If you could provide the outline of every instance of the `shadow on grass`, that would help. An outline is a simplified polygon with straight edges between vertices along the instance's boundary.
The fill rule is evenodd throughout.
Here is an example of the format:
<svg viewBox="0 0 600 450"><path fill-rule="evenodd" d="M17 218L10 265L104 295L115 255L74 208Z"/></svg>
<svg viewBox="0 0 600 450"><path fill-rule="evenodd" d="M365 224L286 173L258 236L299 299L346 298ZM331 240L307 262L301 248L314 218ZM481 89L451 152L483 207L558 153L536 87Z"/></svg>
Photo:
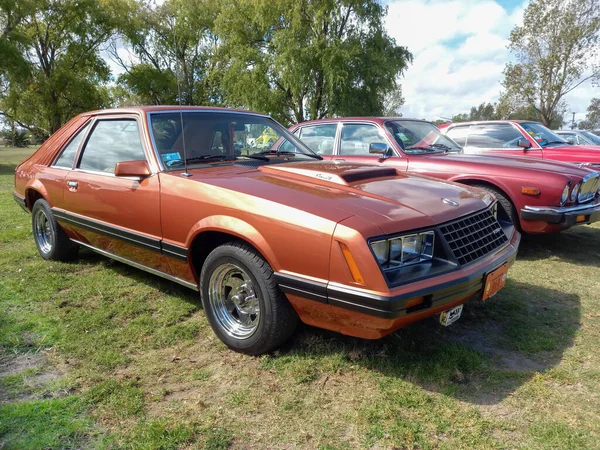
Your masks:
<svg viewBox="0 0 600 450"><path fill-rule="evenodd" d="M14 175L15 173L16 164L0 164L0 176L5 175Z"/></svg>
<svg viewBox="0 0 600 450"><path fill-rule="evenodd" d="M476 404L495 404L508 396L538 372L547 372L559 363L565 350L571 346L580 321L580 302L578 296L523 283L509 281L505 289L488 302L471 301L466 304L461 319L451 327L445 328L438 324L436 317L409 326L380 340L370 341L352 338L306 326L280 354L284 358L312 360L324 359L333 354L342 355L351 364L358 365L379 373L388 379L407 381L430 391L438 392Z"/></svg>
<svg viewBox="0 0 600 450"><path fill-rule="evenodd" d="M92 264L103 264L108 268L114 272L132 279L138 282L151 286L164 294L175 296L184 301L196 305L201 310L201 304L198 292L192 290L176 283L125 264L109 258L91 250L81 248L78 257L73 263L85 262Z"/></svg>
<svg viewBox="0 0 600 450"><path fill-rule="evenodd" d="M560 233L544 235L523 235L518 257L519 260L534 261L555 257L563 261L580 265L598 267L600 259L600 228L585 225L575 227L567 231Z"/></svg>

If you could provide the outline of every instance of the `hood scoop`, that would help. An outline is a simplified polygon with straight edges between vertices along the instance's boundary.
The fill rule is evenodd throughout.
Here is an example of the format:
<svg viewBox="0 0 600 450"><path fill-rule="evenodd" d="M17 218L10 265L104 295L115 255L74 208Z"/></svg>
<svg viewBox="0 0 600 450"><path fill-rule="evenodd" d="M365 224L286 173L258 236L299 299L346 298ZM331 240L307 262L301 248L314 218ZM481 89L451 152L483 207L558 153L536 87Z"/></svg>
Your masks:
<svg viewBox="0 0 600 450"><path fill-rule="evenodd" d="M342 175L341 178L348 184L372 179L376 178L389 177L393 177L397 176L397 171L393 168L371 168L364 170L352 171Z"/></svg>
<svg viewBox="0 0 600 450"><path fill-rule="evenodd" d="M299 176L344 185L348 185L380 178L393 177L397 177L398 173L395 168L388 168L356 164L341 164L329 162L323 162L315 164L308 163L300 164L288 164L277 166L263 166L259 170L281 175L285 173L292 176Z"/></svg>

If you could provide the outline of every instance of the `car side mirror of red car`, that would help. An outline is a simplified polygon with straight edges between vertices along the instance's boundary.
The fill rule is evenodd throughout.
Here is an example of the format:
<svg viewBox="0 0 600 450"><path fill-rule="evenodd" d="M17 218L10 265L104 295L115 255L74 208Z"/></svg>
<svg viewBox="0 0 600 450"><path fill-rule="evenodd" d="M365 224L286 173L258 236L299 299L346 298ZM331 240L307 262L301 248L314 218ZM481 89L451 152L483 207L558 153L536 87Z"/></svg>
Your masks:
<svg viewBox="0 0 600 450"><path fill-rule="evenodd" d="M124 161L116 163L114 174L118 177L136 177L140 179L146 178L151 175L151 173L147 163L145 160L136 160L132 161Z"/></svg>
<svg viewBox="0 0 600 450"><path fill-rule="evenodd" d="M522 148L525 150L527 150L531 148L532 147L531 143L527 140L523 138L520 138L517 142L517 146Z"/></svg>
<svg viewBox="0 0 600 450"><path fill-rule="evenodd" d="M381 155L379 160L384 160L394 155L392 150L387 144L383 143L370 143L369 148L369 153L372 154L377 154Z"/></svg>

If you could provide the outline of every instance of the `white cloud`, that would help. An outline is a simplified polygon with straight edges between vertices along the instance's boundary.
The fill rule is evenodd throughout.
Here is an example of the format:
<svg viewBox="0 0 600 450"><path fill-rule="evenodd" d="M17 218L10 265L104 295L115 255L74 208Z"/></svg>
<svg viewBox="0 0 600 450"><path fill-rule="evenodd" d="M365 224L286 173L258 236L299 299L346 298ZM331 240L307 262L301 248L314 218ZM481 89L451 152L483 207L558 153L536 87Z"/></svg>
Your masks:
<svg viewBox="0 0 600 450"><path fill-rule="evenodd" d="M507 12L497 1L457 0L447 1L435 0L399 0L388 3L387 31L401 45L407 46L414 56L414 60L401 81L406 102L402 109L404 117L425 118L431 120L468 112L472 106L497 101L502 89L503 69L511 57L507 47L509 35L514 26L522 23L523 10L529 0L524 0L521 5ZM575 119L582 118L591 98L600 95L600 88L593 88L589 82L574 91L566 99L571 109L582 114Z"/></svg>

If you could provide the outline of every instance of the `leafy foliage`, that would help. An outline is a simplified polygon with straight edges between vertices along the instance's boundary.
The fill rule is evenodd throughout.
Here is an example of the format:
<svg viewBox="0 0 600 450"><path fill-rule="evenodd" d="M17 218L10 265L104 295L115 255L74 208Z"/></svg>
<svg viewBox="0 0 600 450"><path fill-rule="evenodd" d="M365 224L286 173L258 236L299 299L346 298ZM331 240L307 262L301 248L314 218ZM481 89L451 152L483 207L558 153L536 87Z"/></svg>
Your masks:
<svg viewBox="0 0 600 450"><path fill-rule="evenodd" d="M4 116L22 127L47 135L55 131L69 118L80 112L109 105L108 91L103 85L110 80L110 70L100 53L101 46L112 36L117 18L122 16L125 3L118 0L38 0L34 2L19 2L3 1L1 9L6 17L14 20L5 19L6 27L12 34L9 50L13 52L13 64L4 67L4 89L0 96L1 108Z"/></svg>
<svg viewBox="0 0 600 450"><path fill-rule="evenodd" d="M383 25L384 8L378 1L350 0L300 0L246 0L240 1L228 0L223 3L223 9L216 22L216 33L222 41L219 52L227 103L241 105L269 113L286 124L333 115L383 114L385 95L397 89L396 79L406 68L412 57L406 48L399 46L385 33Z"/></svg>
<svg viewBox="0 0 600 450"><path fill-rule="evenodd" d="M6 146L21 148L27 147L30 143L29 137L26 131L22 130L14 129L4 130L0 133L0 138L3 138L5 140Z"/></svg>
<svg viewBox="0 0 600 450"><path fill-rule="evenodd" d="M524 13L523 25L515 27L511 32L509 48L516 55L517 63L507 63L504 73L505 101L512 104L512 109L531 107L537 112L542 123L548 126L564 112L565 106L561 102L565 95L587 80L600 75L600 67L593 65L598 52L600 25L600 10L596 0L531 0Z"/></svg>
<svg viewBox="0 0 600 450"><path fill-rule="evenodd" d="M587 109L587 114L585 119L579 123L579 128L591 130L600 129L600 98L595 98L591 100L590 104Z"/></svg>
<svg viewBox="0 0 600 450"><path fill-rule="evenodd" d="M132 51L139 60L137 63L124 61L113 46L112 54L126 71L118 80L144 104L176 104L181 90L181 102L188 105L221 103L219 85L215 81L216 52L218 39L214 33L214 23L219 11L219 2L215 0L169 0L158 6L151 4L138 4L130 17L125 20L121 28L126 43L131 46Z"/></svg>

